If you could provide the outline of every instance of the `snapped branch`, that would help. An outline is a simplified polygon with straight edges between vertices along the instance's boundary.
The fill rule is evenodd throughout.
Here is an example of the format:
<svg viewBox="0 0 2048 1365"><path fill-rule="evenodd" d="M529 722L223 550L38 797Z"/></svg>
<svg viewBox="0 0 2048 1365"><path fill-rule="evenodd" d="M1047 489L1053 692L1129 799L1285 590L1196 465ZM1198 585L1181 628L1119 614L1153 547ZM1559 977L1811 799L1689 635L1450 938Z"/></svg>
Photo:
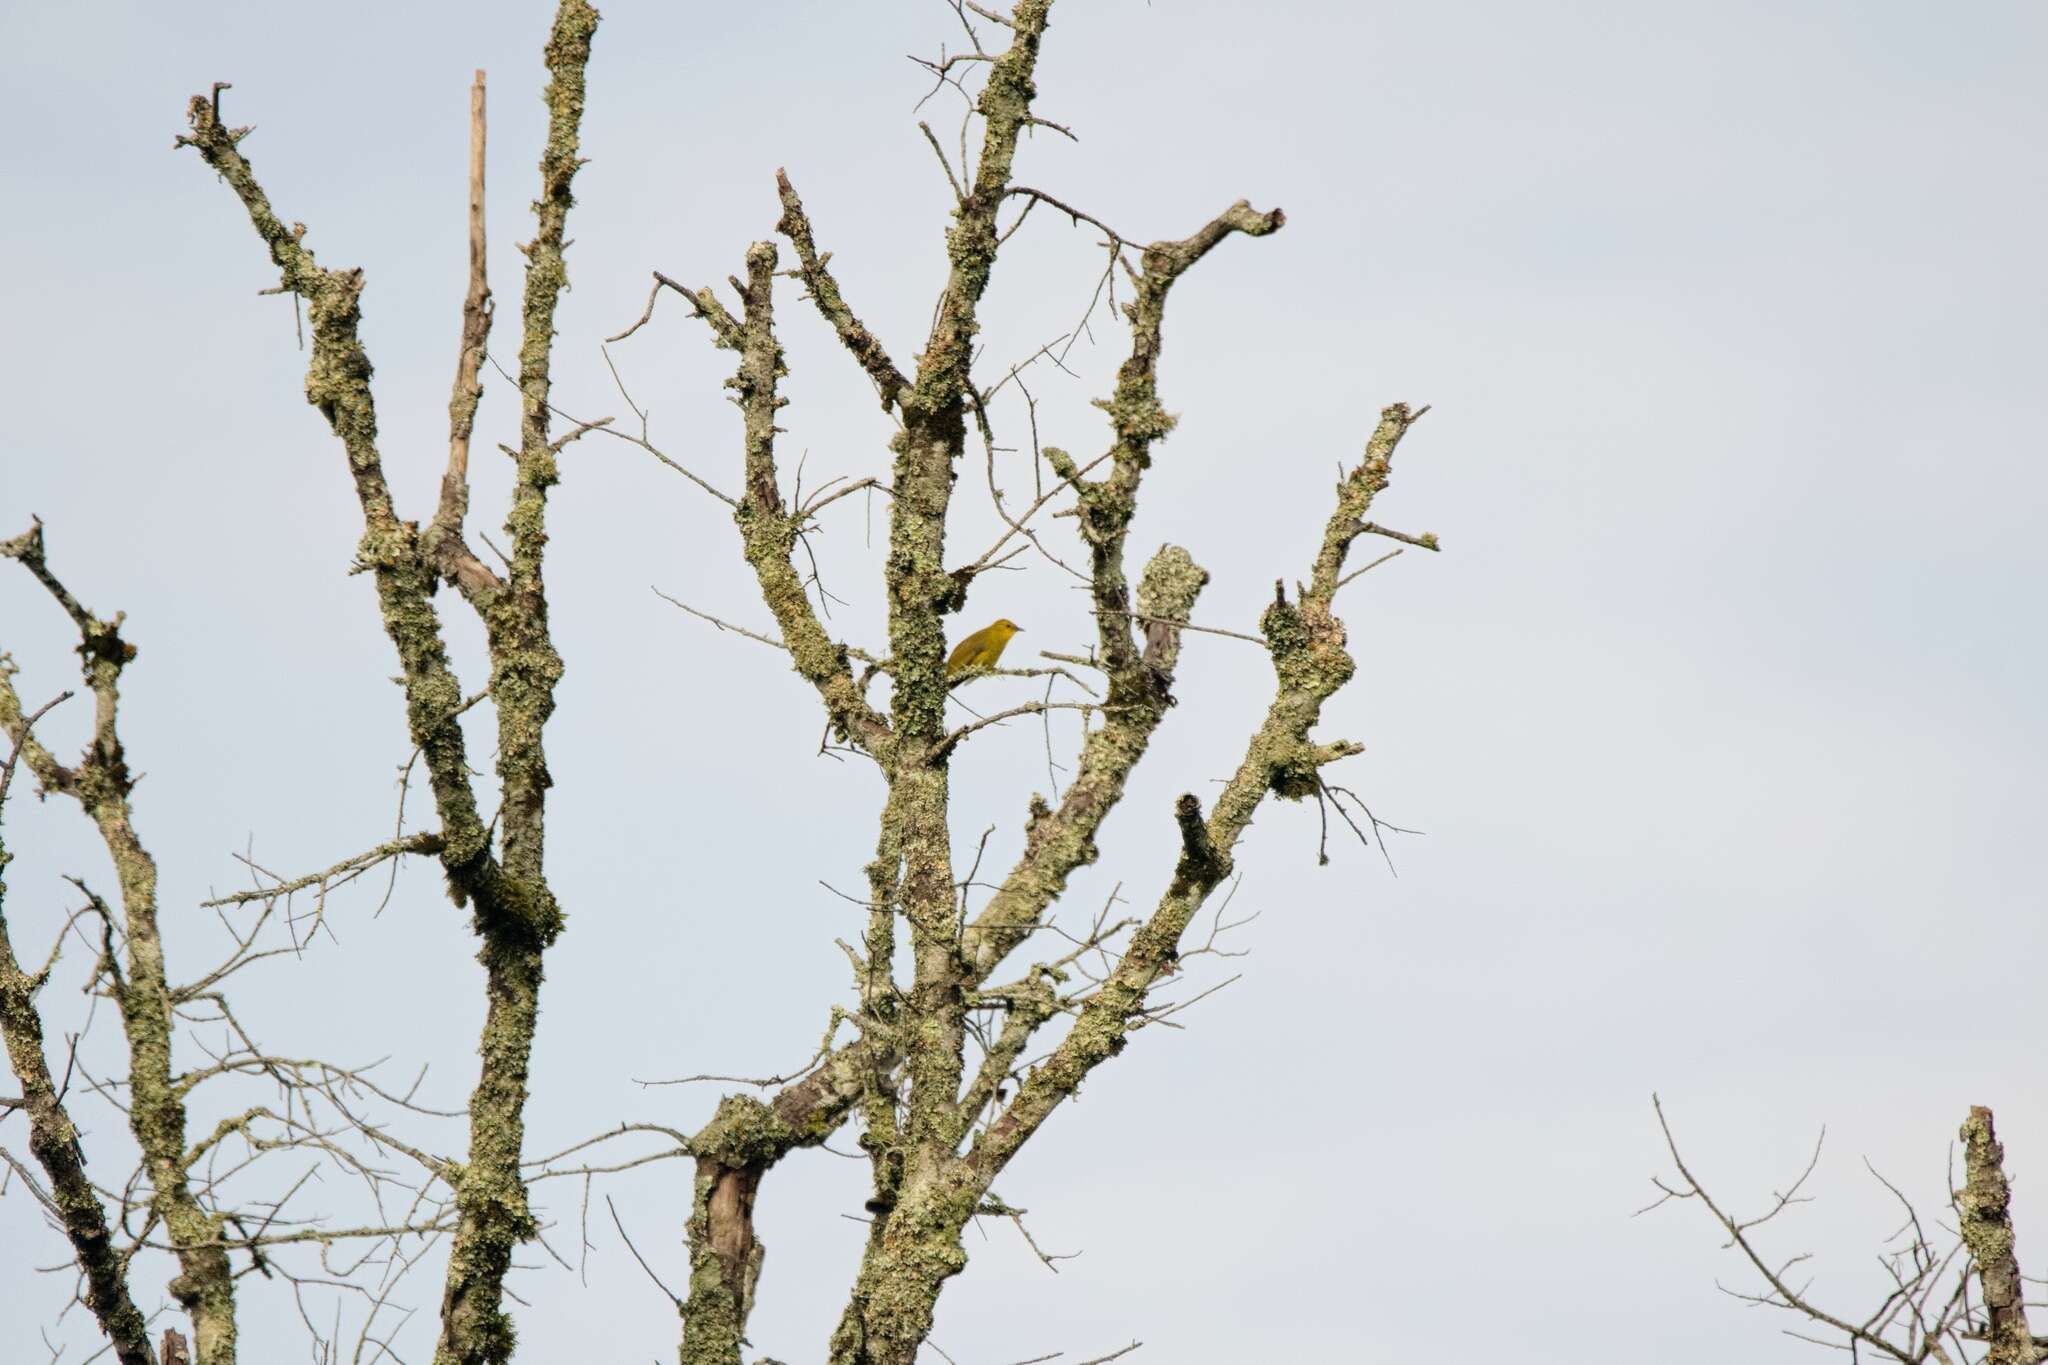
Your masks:
<svg viewBox="0 0 2048 1365"><path fill-rule="evenodd" d="M468 196L469 281L463 305L457 368L449 405L450 427L449 453L436 514L422 538L422 548L446 578L474 600L487 598L503 586L496 574L481 562L461 540L469 499L468 463L475 416L482 393L480 370L494 314L487 276L487 242L485 210L486 97L485 72L476 71L471 91Z"/></svg>

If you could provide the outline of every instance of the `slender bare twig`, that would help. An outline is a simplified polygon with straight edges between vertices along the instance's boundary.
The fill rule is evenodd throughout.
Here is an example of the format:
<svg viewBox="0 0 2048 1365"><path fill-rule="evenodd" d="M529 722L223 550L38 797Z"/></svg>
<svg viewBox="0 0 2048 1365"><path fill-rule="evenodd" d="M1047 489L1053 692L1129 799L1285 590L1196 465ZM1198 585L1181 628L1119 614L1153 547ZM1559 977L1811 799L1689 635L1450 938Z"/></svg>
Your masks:
<svg viewBox="0 0 2048 1365"><path fill-rule="evenodd" d="M1826 1340L1789 1328L1786 1334L1848 1351L1854 1357L1866 1350L1904 1365L1959 1365L1947 1346L1959 1346L1968 1321L1968 1307L1960 1283L1943 1304L1931 1302L1942 1273L1954 1258L1937 1256L1926 1242L1910 1204L1906 1204L1912 1237L1901 1259L1886 1262L1895 1287L1866 1318L1856 1322L1818 1306L1809 1295L1807 1286L1794 1286L1789 1272L1810 1258L1801 1253L1782 1261L1767 1258L1755 1240L1755 1231L1809 1198L1801 1193L1820 1160L1820 1141L1799 1176L1786 1188L1774 1194L1767 1210L1753 1217L1739 1218L1727 1212L1708 1192L1681 1156L1660 1098L1652 1096L1653 1107L1678 1180L1652 1179L1659 1196L1637 1214L1677 1201L1698 1200L1728 1237L1727 1247L1738 1249L1767 1287L1763 1294L1724 1288L1724 1292L1749 1304L1791 1312L1839 1335L1841 1341ZM1878 1179L1905 1204L1894 1186Z"/></svg>
<svg viewBox="0 0 2048 1365"><path fill-rule="evenodd" d="M324 886L359 874L389 859L394 859L407 854L432 855L441 851L441 841L438 835L421 833L393 840L346 859L324 870L287 881L200 902L202 908L272 901L309 887Z"/></svg>
<svg viewBox="0 0 2048 1365"><path fill-rule="evenodd" d="M1338 587L1340 588L1373 569L1382 565L1404 553L1402 549L1395 549L1369 562L1358 569L1347 574L1339 580Z"/></svg>

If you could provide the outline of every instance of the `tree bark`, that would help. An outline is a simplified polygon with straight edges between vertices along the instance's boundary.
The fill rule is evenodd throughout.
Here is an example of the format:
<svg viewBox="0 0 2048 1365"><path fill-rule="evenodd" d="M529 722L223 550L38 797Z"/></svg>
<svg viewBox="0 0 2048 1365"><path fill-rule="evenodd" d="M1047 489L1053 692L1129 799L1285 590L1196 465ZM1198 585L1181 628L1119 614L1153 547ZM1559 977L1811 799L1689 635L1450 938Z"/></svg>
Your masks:
<svg viewBox="0 0 2048 1365"><path fill-rule="evenodd" d="M1987 1365L2032 1365L2040 1358L2029 1327L2024 1302L2024 1286L2015 1253L2015 1240L2010 1215L2010 1187L2002 1167L2003 1149L1994 1132L1992 1110L1974 1105L1959 1132L1965 1151L1966 1184L1958 1196L1962 1235L1977 1270L1984 1303L1989 1314Z"/></svg>

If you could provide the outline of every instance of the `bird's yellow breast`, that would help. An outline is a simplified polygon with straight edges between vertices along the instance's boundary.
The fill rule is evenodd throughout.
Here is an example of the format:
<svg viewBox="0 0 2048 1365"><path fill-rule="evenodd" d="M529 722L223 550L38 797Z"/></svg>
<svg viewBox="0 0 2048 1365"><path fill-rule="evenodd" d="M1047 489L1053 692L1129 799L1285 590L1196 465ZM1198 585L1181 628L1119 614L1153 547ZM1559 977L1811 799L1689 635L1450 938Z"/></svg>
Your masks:
<svg viewBox="0 0 2048 1365"><path fill-rule="evenodd" d="M975 668L995 668L1010 639L1022 629L1007 619L1000 619L990 625L967 636L954 647L947 660L947 674L950 679Z"/></svg>

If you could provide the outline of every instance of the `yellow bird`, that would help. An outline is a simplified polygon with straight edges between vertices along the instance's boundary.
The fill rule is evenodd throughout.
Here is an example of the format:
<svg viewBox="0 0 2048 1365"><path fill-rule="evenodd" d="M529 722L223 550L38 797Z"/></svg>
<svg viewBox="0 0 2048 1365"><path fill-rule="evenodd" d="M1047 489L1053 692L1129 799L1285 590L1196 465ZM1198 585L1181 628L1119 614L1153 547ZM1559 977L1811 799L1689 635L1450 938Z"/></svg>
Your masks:
<svg viewBox="0 0 2048 1365"><path fill-rule="evenodd" d="M968 636L955 646L947 660L946 669L949 680L975 669L995 667L1012 637L1023 629L1005 617Z"/></svg>

